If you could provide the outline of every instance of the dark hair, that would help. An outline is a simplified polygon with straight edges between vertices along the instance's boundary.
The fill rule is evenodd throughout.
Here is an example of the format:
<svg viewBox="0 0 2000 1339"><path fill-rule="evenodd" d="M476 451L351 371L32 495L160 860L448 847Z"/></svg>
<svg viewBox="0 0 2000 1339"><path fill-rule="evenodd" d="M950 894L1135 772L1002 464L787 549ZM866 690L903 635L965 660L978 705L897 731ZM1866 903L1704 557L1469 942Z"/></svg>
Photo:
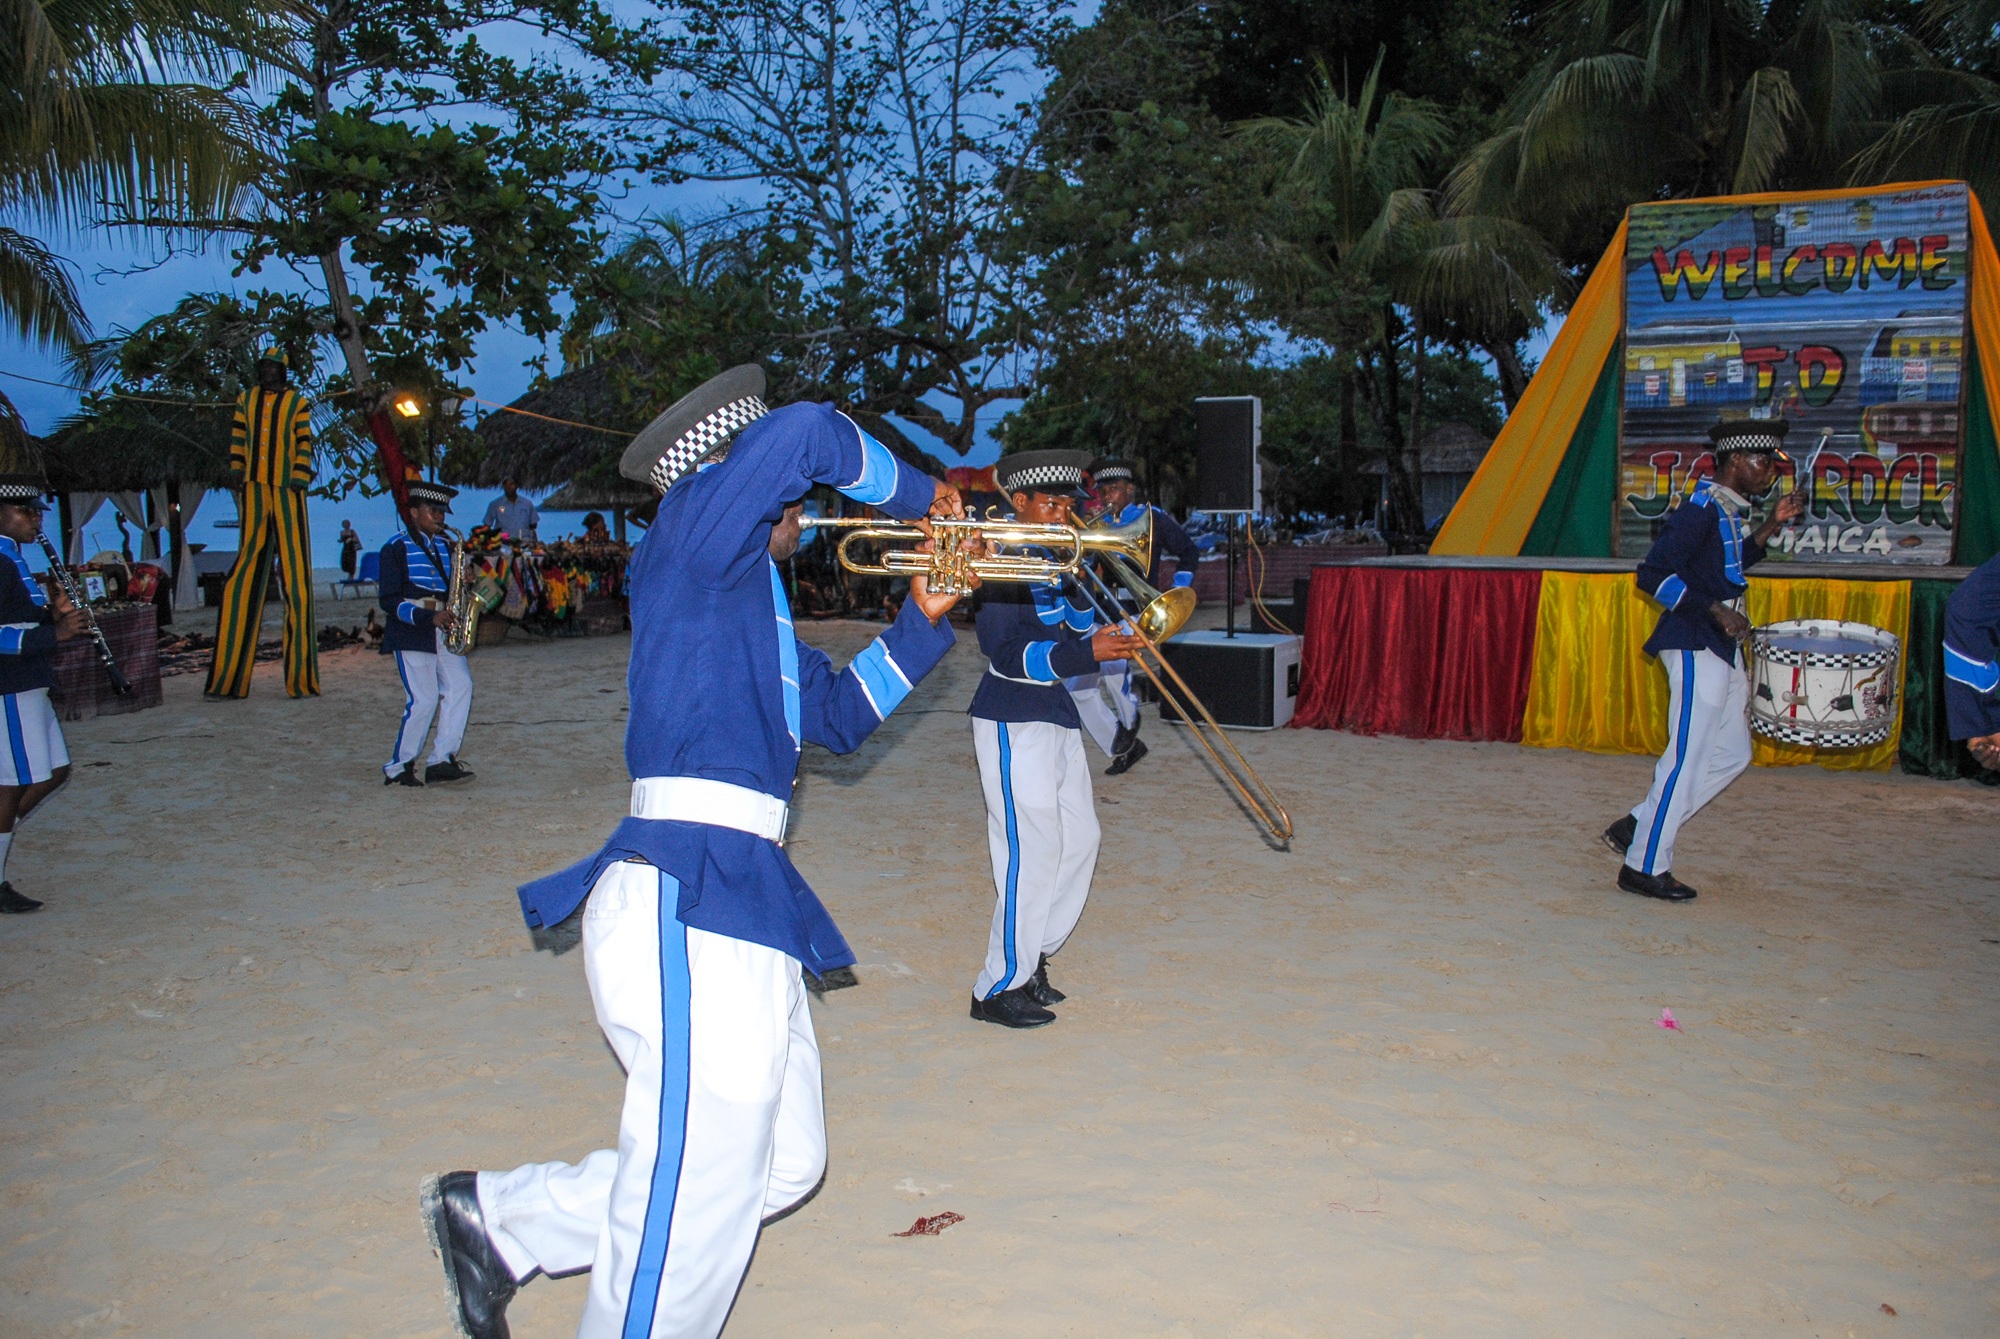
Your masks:
<svg viewBox="0 0 2000 1339"><path fill-rule="evenodd" d="M604 517L600 513L593 511L586 514L583 519L583 526L587 531L595 525L605 525Z"/></svg>

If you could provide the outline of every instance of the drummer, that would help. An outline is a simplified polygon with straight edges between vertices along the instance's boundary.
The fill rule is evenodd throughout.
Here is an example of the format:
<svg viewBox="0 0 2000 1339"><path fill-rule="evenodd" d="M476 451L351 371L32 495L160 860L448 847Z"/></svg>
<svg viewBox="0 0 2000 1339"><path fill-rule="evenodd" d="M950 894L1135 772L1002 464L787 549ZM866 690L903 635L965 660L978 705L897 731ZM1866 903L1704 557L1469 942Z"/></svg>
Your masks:
<svg viewBox="0 0 2000 1339"><path fill-rule="evenodd" d="M1959 584L1947 603L1943 649L1946 676L1945 695L1951 739L1964 740L1975 760L1988 770L2000 771L2000 554L1989 558Z"/></svg>
<svg viewBox="0 0 2000 1339"><path fill-rule="evenodd" d="M1669 681L1668 741L1643 804L1604 830L1603 841L1625 857L1617 887L1639 895L1677 902L1694 899L1696 891L1672 876L1674 842L1681 824L1724 789L1750 762L1751 744L1747 715L1749 684L1739 645L1752 627L1743 610L1747 568L1764 558L1765 546L1781 525L1803 513L1805 498L1798 490L1780 499L1769 517L1752 535L1743 517L1773 488L1785 457L1780 445L1790 425L1783 419L1724 421L1709 430L1715 469L1667 519L1637 573L1638 586L1665 609L1645 649L1660 659Z"/></svg>

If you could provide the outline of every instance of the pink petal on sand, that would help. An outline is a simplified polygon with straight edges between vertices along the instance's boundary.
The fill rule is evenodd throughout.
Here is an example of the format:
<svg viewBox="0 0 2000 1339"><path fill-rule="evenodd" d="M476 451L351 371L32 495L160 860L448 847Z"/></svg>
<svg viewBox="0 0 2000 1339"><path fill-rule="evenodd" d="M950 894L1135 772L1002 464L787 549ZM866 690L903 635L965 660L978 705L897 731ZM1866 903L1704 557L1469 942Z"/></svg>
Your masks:
<svg viewBox="0 0 2000 1339"><path fill-rule="evenodd" d="M1670 1008L1663 1008L1659 1019L1655 1021L1656 1026L1664 1029L1675 1030L1681 1029Z"/></svg>

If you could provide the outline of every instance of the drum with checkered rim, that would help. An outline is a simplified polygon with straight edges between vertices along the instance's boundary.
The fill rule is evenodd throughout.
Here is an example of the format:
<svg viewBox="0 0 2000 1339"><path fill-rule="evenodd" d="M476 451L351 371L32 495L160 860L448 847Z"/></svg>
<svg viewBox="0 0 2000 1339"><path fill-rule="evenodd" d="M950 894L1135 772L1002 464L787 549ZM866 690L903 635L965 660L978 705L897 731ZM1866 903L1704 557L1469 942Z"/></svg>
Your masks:
<svg viewBox="0 0 2000 1339"><path fill-rule="evenodd" d="M1900 644L1892 632L1857 622L1809 619L1778 622L1751 630L1748 653L1751 682L1749 710L1751 728L1769 738L1791 744L1836 749L1869 747L1887 740L1895 728Z"/></svg>

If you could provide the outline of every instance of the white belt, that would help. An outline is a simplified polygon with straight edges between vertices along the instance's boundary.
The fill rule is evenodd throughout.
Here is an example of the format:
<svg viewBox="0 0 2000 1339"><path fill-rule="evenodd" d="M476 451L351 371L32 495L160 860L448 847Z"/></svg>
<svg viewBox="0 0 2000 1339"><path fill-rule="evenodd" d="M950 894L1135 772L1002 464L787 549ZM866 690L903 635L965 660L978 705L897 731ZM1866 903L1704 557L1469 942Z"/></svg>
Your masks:
<svg viewBox="0 0 2000 1339"><path fill-rule="evenodd" d="M693 777L646 777L633 781L629 813L633 817L698 823L740 830L777 843L783 841L788 815L788 804L764 793L728 783Z"/></svg>
<svg viewBox="0 0 2000 1339"><path fill-rule="evenodd" d="M1055 687L1063 681L1060 680L1048 682L1027 678L1004 675L989 663L987 673L1002 680L1039 688Z"/></svg>

